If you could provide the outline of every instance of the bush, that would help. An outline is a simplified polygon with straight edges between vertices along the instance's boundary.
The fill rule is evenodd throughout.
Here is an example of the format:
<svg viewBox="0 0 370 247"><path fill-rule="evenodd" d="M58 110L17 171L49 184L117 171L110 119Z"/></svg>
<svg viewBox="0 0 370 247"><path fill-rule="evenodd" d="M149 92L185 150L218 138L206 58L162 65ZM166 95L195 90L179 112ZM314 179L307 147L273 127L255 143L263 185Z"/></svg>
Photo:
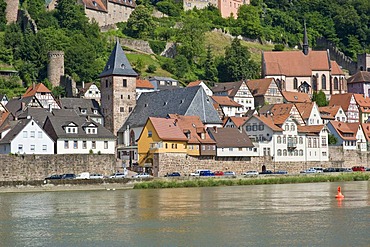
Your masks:
<svg viewBox="0 0 370 247"><path fill-rule="evenodd" d="M275 44L273 51L283 51L285 47L283 44Z"/></svg>
<svg viewBox="0 0 370 247"><path fill-rule="evenodd" d="M158 41L150 40L149 43L150 47L155 54L160 55L165 48L166 46L166 42L162 41Z"/></svg>
<svg viewBox="0 0 370 247"><path fill-rule="evenodd" d="M155 65L151 64L150 64L147 69L146 72L150 73L154 73L156 71L157 67Z"/></svg>

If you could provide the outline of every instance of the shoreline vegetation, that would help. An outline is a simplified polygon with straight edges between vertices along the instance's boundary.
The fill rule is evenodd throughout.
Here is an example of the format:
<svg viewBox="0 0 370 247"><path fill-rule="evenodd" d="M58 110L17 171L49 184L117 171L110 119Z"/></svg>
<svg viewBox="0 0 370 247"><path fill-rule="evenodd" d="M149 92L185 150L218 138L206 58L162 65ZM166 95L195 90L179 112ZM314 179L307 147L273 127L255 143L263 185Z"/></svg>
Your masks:
<svg viewBox="0 0 370 247"><path fill-rule="evenodd" d="M370 173L366 172L354 172L350 173L330 174L319 174L309 175L305 174L274 176L237 177L223 178L191 178L187 177L177 178L157 178L148 180L144 179L135 180L129 179L115 179L93 180L77 180L45 182L46 181L18 181L0 182L0 193L25 192L47 192L70 191L87 191L110 190L139 189L151 189L174 188L206 187L227 186L261 185L272 184L314 183L323 182L367 181L370 181Z"/></svg>

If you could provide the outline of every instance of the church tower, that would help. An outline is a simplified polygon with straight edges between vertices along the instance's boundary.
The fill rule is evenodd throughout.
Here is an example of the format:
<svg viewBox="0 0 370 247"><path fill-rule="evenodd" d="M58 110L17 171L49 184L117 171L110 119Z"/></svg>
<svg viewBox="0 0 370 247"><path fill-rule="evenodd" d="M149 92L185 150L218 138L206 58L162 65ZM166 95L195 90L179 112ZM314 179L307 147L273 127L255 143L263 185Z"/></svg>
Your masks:
<svg viewBox="0 0 370 247"><path fill-rule="evenodd" d="M306 22L304 20L304 30L303 45L303 53L306 55L308 55L309 51L308 37L307 34L306 26Z"/></svg>
<svg viewBox="0 0 370 247"><path fill-rule="evenodd" d="M116 135L118 131L136 105L136 79L138 75L132 68L123 50L118 41L117 41L113 50L103 71L99 76L100 80L101 102L101 107L105 118L104 122L106 128Z"/></svg>

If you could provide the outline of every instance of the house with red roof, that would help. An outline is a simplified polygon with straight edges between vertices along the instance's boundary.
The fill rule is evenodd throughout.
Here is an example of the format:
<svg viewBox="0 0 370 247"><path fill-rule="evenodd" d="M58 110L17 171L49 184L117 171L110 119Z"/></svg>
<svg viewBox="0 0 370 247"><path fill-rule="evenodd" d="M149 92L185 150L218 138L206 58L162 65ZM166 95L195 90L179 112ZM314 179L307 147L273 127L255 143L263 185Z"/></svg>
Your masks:
<svg viewBox="0 0 370 247"><path fill-rule="evenodd" d="M334 121L330 121L327 126L331 134L335 136L337 140L335 146L342 146L344 150L352 150L367 151L367 140L361 124L359 122L347 123L340 122Z"/></svg>
<svg viewBox="0 0 370 247"><path fill-rule="evenodd" d="M283 91L282 94L284 101L284 103L300 103L311 102L311 100L310 96L306 93L299 92Z"/></svg>
<svg viewBox="0 0 370 247"><path fill-rule="evenodd" d="M331 96L328 106L341 106L347 117L347 122L351 123L354 122L359 122L360 119L359 114L359 109L358 107L353 93L347 93L343 94L336 94Z"/></svg>
<svg viewBox="0 0 370 247"><path fill-rule="evenodd" d="M302 51L264 51L262 54L262 78L274 78L276 81L281 91L288 91L303 92L312 95L313 92L323 91L329 100L331 94L345 93L347 90L345 75L336 62L330 60L330 56L328 51L317 51L309 49L306 28L305 28Z"/></svg>
<svg viewBox="0 0 370 247"><path fill-rule="evenodd" d="M265 105L266 103L271 104L279 103L283 103L283 97L274 79L275 78L265 78L263 79L249 80L246 82L248 87L254 98L255 109L256 108L261 107Z"/></svg>
<svg viewBox="0 0 370 247"><path fill-rule="evenodd" d="M138 78L136 81L136 99L138 99L140 97L141 93L149 92L153 92L155 91L154 87L150 82L150 81L146 79L142 79Z"/></svg>
<svg viewBox="0 0 370 247"><path fill-rule="evenodd" d="M233 116L240 116L239 109L243 107L242 105L236 102L227 96L212 96L211 98L216 106L220 108L221 108L224 117Z"/></svg>
<svg viewBox="0 0 370 247"><path fill-rule="evenodd" d="M318 106L317 106L316 102L308 102L306 103L295 103L295 105L297 109L302 117L305 123L305 125L321 125L322 123L322 121Z"/></svg>
<svg viewBox="0 0 370 247"><path fill-rule="evenodd" d="M341 106L326 106L324 107L319 107L319 110L321 118L323 122L323 124L327 124L330 121L334 121L347 122L347 117L344 112Z"/></svg>
<svg viewBox="0 0 370 247"><path fill-rule="evenodd" d="M51 91L42 83L35 84L33 83L26 91L23 95L22 98L27 99L25 98L30 98L32 102L36 101L37 100L42 106L44 108L60 109L60 107L58 103L54 97Z"/></svg>
<svg viewBox="0 0 370 247"><path fill-rule="evenodd" d="M191 82L186 86L188 87L201 86L204 90L206 92L207 96L212 96L213 94L212 90L210 89L204 81L198 80L197 81Z"/></svg>
<svg viewBox="0 0 370 247"><path fill-rule="evenodd" d="M357 104L357 106L359 110L359 121L362 123L368 122L370 119L369 120L370 114L370 98L366 98L361 94L353 94L354 97Z"/></svg>
<svg viewBox="0 0 370 247"><path fill-rule="evenodd" d="M226 128L240 128L249 117L243 117L231 116L233 117L228 117L224 119L224 122L223 127Z"/></svg>

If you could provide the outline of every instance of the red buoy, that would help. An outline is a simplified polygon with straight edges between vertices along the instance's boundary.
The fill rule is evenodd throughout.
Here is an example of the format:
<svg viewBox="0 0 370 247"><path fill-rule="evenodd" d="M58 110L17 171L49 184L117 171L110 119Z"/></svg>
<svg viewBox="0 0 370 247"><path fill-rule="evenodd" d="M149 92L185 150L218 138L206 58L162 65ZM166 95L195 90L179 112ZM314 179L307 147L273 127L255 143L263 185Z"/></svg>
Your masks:
<svg viewBox="0 0 370 247"><path fill-rule="evenodd" d="M338 186L337 191L337 195L335 197L339 199L345 198L344 197L344 196L341 192L341 188L342 187Z"/></svg>

